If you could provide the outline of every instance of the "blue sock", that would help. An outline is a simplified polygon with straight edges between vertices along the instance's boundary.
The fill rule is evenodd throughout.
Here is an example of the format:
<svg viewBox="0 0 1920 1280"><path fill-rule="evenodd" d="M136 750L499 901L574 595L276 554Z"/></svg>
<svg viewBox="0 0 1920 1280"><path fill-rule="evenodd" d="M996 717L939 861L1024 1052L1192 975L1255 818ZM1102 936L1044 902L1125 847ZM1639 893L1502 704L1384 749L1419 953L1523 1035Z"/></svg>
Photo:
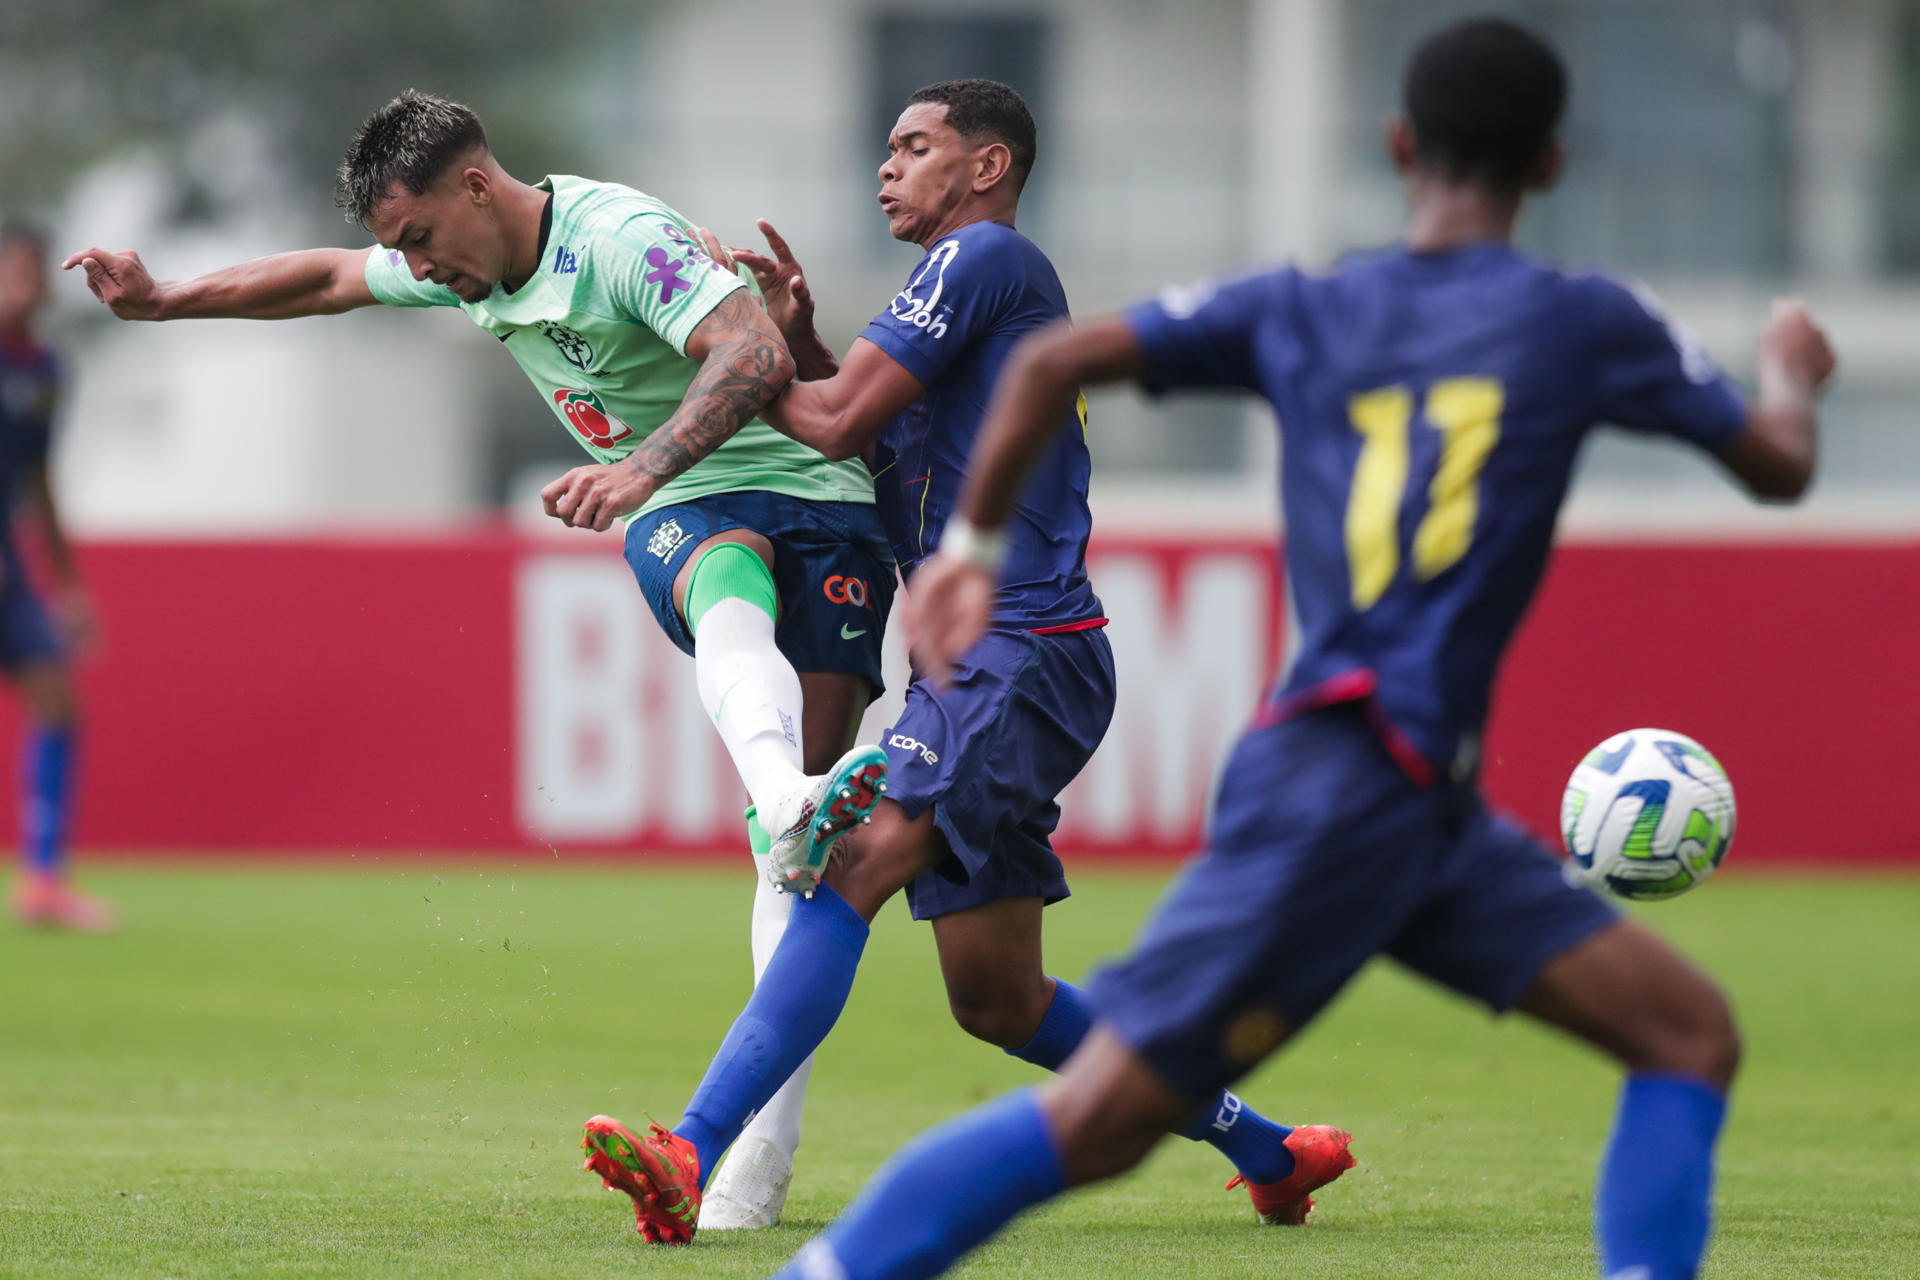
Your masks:
<svg viewBox="0 0 1920 1280"><path fill-rule="evenodd" d="M673 1132L696 1145L703 1188L726 1148L737 1138L753 1114L763 1107L831 1030L846 1003L869 932L868 924L832 889L822 884L810 899L796 898L786 930L759 983L719 1049Z"/></svg>
<svg viewBox="0 0 1920 1280"><path fill-rule="evenodd" d="M1055 978L1055 991L1041 1024L1031 1039L1023 1046L1005 1051L1010 1055L1050 1071L1057 1071L1084 1039L1093 1026L1094 1018L1091 1003L1085 992L1063 979Z"/></svg>
<svg viewBox="0 0 1920 1280"><path fill-rule="evenodd" d="M1595 1226L1603 1276L1633 1275L1636 1280L1692 1280L1704 1255L1710 1230L1714 1148L1726 1111L1726 1096L1704 1082L1684 1076L1635 1074L1624 1085L1614 1129L1604 1154L1595 1204Z"/></svg>
<svg viewBox="0 0 1920 1280"><path fill-rule="evenodd" d="M1294 1173L1295 1157L1283 1144L1294 1128L1272 1121L1245 1104L1236 1094L1224 1090L1206 1105L1187 1127L1176 1131L1181 1137L1206 1142L1222 1152L1249 1183L1262 1184L1278 1183Z"/></svg>
<svg viewBox="0 0 1920 1280"><path fill-rule="evenodd" d="M29 729L23 753L22 849L28 867L36 873L57 874L63 869L70 812L72 762L75 734L71 727L38 725Z"/></svg>
<svg viewBox="0 0 1920 1280"><path fill-rule="evenodd" d="M1229 1158L1238 1172L1252 1182L1266 1184L1283 1180L1293 1172L1294 1158L1283 1144L1293 1128L1275 1123L1247 1107L1236 1095L1223 1090L1179 1135L1191 1140L1208 1142ZM1055 978L1055 994L1039 1028L1028 1043L1008 1053L1048 1070L1058 1070L1089 1032L1094 1022L1092 1005L1085 992L1062 979Z"/></svg>
<svg viewBox="0 0 1920 1280"><path fill-rule="evenodd" d="M984 1105L919 1137L891 1159L847 1210L774 1278L778 1280L805 1280L827 1274L853 1280L914 1280L936 1276L1025 1210L1065 1190L1065 1174L1051 1134L1032 1090L1024 1090Z"/></svg>

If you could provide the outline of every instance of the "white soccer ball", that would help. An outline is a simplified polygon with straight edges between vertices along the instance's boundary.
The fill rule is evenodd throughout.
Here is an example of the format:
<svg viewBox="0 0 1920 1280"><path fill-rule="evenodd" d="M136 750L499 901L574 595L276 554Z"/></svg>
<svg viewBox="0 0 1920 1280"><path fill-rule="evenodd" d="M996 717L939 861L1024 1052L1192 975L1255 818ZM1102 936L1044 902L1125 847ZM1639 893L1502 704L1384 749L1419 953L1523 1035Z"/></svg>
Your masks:
<svg viewBox="0 0 1920 1280"><path fill-rule="evenodd" d="M1648 728L1620 733L1602 742L1575 768L1562 798L1561 829L1575 875L1589 885L1631 900L1673 897L1706 880L1724 859L1734 832L1736 810L1732 785L1720 763L1696 741L1680 733Z"/></svg>

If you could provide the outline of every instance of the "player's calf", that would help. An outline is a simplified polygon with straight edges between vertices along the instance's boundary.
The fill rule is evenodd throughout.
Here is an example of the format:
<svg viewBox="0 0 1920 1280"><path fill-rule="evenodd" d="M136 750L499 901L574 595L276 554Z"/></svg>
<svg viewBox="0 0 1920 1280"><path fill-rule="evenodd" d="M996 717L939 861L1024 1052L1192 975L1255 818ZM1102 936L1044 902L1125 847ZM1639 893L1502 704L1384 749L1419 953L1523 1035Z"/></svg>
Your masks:
<svg viewBox="0 0 1920 1280"><path fill-rule="evenodd" d="M1090 1013L1079 1010L1072 1029L1064 1028L1073 1042L1040 1056L1024 1051L1045 1028L1059 988L1044 970L1041 947L1043 900L1037 897L1006 898L936 917L932 923L950 1010L957 1024L970 1035L1051 1070L1063 1062L1091 1024Z"/></svg>
<svg viewBox="0 0 1920 1280"><path fill-rule="evenodd" d="M1548 963L1519 1005L1526 1012L1585 1040L1622 1063L1631 1073L1666 1073L1700 1080L1725 1093L1737 1071L1743 1049L1730 1003L1719 986L1646 927L1624 919L1585 940Z"/></svg>
<svg viewBox="0 0 1920 1280"><path fill-rule="evenodd" d="M1076 1054L1041 1091L1040 1103L1058 1147L1067 1185L1078 1186L1118 1176L1139 1164L1160 1140L1186 1120L1192 1104L1167 1086L1110 1030L1097 1026Z"/></svg>
<svg viewBox="0 0 1920 1280"><path fill-rule="evenodd" d="M1622 1062L1629 1070L1604 1158L1595 1201L1595 1230L1604 1275L1662 1280L1695 1275L1710 1234L1716 1145L1726 1114L1726 1091L1739 1064L1740 1044L1730 1008L1718 987L1641 924L1620 920L1549 962L1521 1003L1525 1011L1581 1037Z"/></svg>

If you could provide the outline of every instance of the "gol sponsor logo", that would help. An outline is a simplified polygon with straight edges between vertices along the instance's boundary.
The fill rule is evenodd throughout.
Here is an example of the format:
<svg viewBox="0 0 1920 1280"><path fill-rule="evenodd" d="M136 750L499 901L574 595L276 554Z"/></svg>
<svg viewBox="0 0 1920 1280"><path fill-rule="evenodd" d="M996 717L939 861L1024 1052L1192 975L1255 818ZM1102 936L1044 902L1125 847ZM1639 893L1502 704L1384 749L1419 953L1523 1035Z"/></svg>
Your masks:
<svg viewBox="0 0 1920 1280"><path fill-rule="evenodd" d="M848 604L858 607L870 607L870 593L867 583L859 578L842 575L833 575L825 580L823 586L825 596L831 603Z"/></svg>

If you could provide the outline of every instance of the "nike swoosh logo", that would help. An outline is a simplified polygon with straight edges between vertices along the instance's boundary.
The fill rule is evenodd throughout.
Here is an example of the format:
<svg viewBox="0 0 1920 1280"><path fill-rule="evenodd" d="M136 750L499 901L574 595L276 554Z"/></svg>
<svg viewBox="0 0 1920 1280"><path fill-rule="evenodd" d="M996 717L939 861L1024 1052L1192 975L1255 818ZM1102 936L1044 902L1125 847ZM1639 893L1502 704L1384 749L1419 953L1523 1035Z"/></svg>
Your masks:
<svg viewBox="0 0 1920 1280"><path fill-rule="evenodd" d="M864 628L859 630L849 630L847 626L843 624L840 630L841 638L845 640L851 640L863 635L868 631Z"/></svg>

